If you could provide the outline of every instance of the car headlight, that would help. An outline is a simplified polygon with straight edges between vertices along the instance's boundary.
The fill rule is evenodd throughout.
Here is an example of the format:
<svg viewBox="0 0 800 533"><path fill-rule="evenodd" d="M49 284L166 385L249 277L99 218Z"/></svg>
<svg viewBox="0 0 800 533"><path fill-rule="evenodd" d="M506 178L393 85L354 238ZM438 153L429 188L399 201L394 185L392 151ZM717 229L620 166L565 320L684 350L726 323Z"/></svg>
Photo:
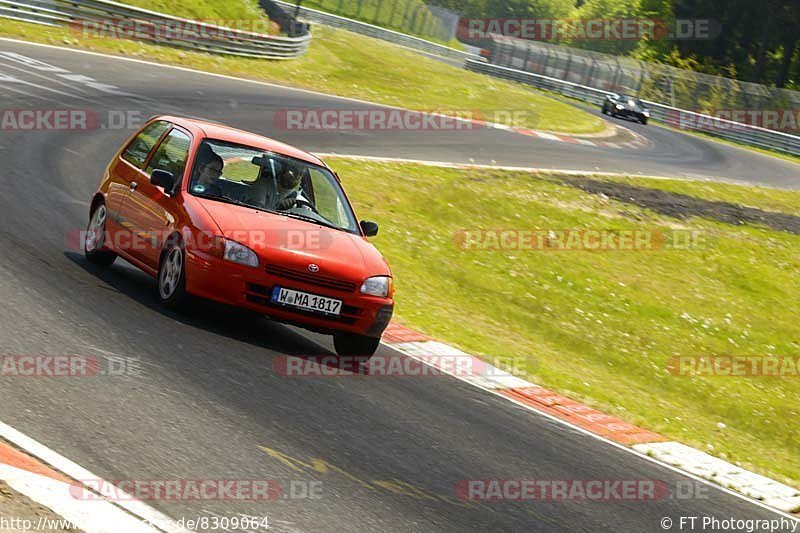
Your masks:
<svg viewBox="0 0 800 533"><path fill-rule="evenodd" d="M360 293L381 297L387 297L391 296L393 289L393 285L392 278L387 276L374 276L366 279L360 289Z"/></svg>
<svg viewBox="0 0 800 533"><path fill-rule="evenodd" d="M623 110L624 108L624 106L619 104L616 104L615 106L617 110Z"/></svg>
<svg viewBox="0 0 800 533"><path fill-rule="evenodd" d="M259 267L259 262L258 257L252 249L235 241L224 239L224 251L222 258L225 260L244 265L254 267Z"/></svg>
<svg viewBox="0 0 800 533"><path fill-rule="evenodd" d="M650 112L648 110L644 110L643 113L644 116L648 117L650 116Z"/></svg>

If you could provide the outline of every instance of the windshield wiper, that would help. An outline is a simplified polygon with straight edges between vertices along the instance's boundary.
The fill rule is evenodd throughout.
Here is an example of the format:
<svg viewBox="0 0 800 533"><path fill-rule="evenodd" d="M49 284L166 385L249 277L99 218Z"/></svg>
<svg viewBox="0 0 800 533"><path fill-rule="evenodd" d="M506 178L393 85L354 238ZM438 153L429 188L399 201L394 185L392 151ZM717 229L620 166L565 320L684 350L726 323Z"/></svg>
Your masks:
<svg viewBox="0 0 800 533"><path fill-rule="evenodd" d="M234 198L224 195L198 194L196 195L205 198L215 200L219 200L228 203L240 206L264 211L269 211L250 204L246 203Z"/></svg>
<svg viewBox="0 0 800 533"><path fill-rule="evenodd" d="M329 222L317 219L309 216L291 212L287 211L279 211L278 213L289 217L310 222L334 229L341 230L343 231L344 229Z"/></svg>

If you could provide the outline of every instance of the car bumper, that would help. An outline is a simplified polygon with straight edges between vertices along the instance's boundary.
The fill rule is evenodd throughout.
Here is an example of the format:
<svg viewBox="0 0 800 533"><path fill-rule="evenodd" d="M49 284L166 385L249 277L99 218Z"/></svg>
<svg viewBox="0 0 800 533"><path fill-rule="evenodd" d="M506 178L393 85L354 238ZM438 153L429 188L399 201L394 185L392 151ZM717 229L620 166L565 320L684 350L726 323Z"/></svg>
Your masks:
<svg viewBox="0 0 800 533"><path fill-rule="evenodd" d="M379 338L389 323L393 312L393 299L331 289L267 273L263 266L253 268L221 260L198 251L187 251L186 270L186 290L190 294L222 303L263 313L273 319L324 333L347 332ZM270 297L274 286L282 287L342 300L341 314L337 316L290 308L272 303Z"/></svg>
<svg viewBox="0 0 800 533"><path fill-rule="evenodd" d="M648 118L647 116L640 112L635 111L625 110L620 111L615 109L615 114L620 117L629 118L637 120L643 120Z"/></svg>

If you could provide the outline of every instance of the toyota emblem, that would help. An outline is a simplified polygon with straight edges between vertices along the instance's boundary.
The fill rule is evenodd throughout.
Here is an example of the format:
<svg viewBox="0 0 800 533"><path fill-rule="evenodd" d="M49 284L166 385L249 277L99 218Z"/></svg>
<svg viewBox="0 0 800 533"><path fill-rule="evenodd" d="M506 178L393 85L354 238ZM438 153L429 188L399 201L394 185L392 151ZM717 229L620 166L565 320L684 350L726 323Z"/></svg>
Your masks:
<svg viewBox="0 0 800 533"><path fill-rule="evenodd" d="M315 273L319 271L319 266L313 263L308 265L308 270L313 273Z"/></svg>

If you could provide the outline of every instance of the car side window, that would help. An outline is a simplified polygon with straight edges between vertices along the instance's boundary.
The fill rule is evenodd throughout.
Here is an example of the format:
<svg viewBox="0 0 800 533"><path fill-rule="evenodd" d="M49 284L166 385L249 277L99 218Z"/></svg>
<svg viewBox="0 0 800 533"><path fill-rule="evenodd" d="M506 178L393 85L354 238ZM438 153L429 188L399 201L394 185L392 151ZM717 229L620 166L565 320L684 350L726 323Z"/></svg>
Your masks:
<svg viewBox="0 0 800 533"><path fill-rule="evenodd" d="M136 136L123 153L121 157L141 169L148 155L160 138L163 133L168 129L169 123L162 121L158 121L149 125Z"/></svg>
<svg viewBox="0 0 800 533"><path fill-rule="evenodd" d="M174 128L164 139L156 150L145 171L149 174L154 170L159 169L171 172L177 181L182 177L188 157L190 145L190 137L181 131Z"/></svg>

